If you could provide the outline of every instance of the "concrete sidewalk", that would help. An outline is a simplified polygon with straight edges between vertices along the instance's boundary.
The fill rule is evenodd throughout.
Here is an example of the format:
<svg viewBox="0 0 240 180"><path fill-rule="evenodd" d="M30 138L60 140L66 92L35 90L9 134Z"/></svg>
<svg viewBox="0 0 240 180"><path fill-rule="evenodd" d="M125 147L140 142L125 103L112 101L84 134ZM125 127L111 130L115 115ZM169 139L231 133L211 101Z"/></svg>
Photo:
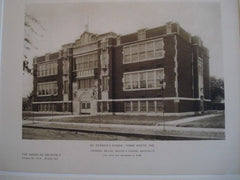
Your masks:
<svg viewBox="0 0 240 180"><path fill-rule="evenodd" d="M176 125L190 122L204 119L214 117L221 116L221 114L210 114L212 115L208 115L198 116L186 118L172 121L168 121L164 123L163 122L155 124L158 126L162 125L171 126L178 126Z"/></svg>
<svg viewBox="0 0 240 180"><path fill-rule="evenodd" d="M39 121L37 120L46 121L58 119L61 119L75 117L88 117L91 115L74 115L70 114L72 115L55 115L51 116L53 115L43 116L41 116L37 117L39 116L33 117L35 116L27 117L27 120L34 120Z"/></svg>
<svg viewBox="0 0 240 180"><path fill-rule="evenodd" d="M224 129L207 128L191 128L187 127L165 126L161 125L157 126L133 125L111 124L107 124L79 123L59 122L39 121L33 121L23 121L23 127L37 128L48 129L58 130L73 131L77 131L91 133L115 134L119 135L134 136L140 136L138 137L144 136L153 137L155 138L165 136L171 137L199 139L225 139L225 134Z"/></svg>

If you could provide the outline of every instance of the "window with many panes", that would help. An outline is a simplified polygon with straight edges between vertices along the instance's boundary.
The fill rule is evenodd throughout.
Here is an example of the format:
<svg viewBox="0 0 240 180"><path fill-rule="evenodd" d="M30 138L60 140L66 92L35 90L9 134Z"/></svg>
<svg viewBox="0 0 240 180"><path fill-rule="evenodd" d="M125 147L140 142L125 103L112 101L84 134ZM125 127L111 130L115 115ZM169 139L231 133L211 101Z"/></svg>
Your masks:
<svg viewBox="0 0 240 180"><path fill-rule="evenodd" d="M75 63L76 61L76 65L75 70L79 71L83 70L87 70L97 68L98 64L98 54L96 53L92 54L90 54L81 56L76 58Z"/></svg>
<svg viewBox="0 0 240 180"><path fill-rule="evenodd" d="M124 108L125 112L144 112L155 113L153 112L159 113L163 112L164 109L163 100L142 100L138 101L130 101L124 102Z"/></svg>
<svg viewBox="0 0 240 180"><path fill-rule="evenodd" d="M136 90L147 89L151 89L162 88L164 76L164 71L161 67L160 69L149 70L132 72L124 73L123 78L123 90Z"/></svg>
<svg viewBox="0 0 240 180"><path fill-rule="evenodd" d="M37 67L37 76L40 77L55 75L58 73L58 66L57 62L53 62L55 63L50 63L38 64Z"/></svg>
<svg viewBox="0 0 240 180"><path fill-rule="evenodd" d="M154 40L148 41L147 41L131 45L124 46L123 49L123 63L125 64L129 63L133 63L141 61L145 61L155 59L163 58L165 54L164 47L164 43L163 38L162 38Z"/></svg>
<svg viewBox="0 0 240 180"><path fill-rule="evenodd" d="M38 83L37 86L37 95L40 96L46 96L57 95L58 93L58 86L56 81L52 82L42 83Z"/></svg>
<svg viewBox="0 0 240 180"><path fill-rule="evenodd" d="M95 85L95 79L79 79L78 82L78 89L86 89L93 88Z"/></svg>
<svg viewBox="0 0 240 180"><path fill-rule="evenodd" d="M56 104L52 103L47 103L49 104L39 104L38 107L38 111L56 111Z"/></svg>

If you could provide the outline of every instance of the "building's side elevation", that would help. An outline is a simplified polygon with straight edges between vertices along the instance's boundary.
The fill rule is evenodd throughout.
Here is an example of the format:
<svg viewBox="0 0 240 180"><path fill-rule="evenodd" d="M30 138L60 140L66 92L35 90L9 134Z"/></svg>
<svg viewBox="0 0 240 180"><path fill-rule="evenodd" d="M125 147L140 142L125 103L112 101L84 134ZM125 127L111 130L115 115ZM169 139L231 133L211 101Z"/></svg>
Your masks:
<svg viewBox="0 0 240 180"><path fill-rule="evenodd" d="M99 35L90 33L86 31L73 43L62 46L62 48L59 52L35 58L34 63L34 105L33 110L38 111L49 111L70 112L74 114L93 114L102 113L125 114L157 114L165 112L169 114L198 112L209 108L210 103L209 84L209 54L199 37L193 37L176 23L166 23L166 25L151 29L142 29L134 33L126 35L118 35L112 32Z"/></svg>

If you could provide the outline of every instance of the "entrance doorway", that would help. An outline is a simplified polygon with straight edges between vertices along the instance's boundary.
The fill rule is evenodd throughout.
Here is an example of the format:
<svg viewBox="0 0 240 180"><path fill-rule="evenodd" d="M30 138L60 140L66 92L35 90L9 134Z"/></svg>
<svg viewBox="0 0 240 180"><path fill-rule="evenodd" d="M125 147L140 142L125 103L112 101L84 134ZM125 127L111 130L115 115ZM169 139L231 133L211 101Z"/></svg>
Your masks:
<svg viewBox="0 0 240 180"><path fill-rule="evenodd" d="M90 114L91 112L91 103L86 101L87 102L80 102L80 113L83 114Z"/></svg>

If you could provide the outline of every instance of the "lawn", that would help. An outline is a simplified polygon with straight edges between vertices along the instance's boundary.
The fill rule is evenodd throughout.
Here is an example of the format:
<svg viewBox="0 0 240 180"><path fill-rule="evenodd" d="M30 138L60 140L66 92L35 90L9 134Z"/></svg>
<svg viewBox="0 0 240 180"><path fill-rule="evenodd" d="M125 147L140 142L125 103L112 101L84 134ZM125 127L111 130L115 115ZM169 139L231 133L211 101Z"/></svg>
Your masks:
<svg viewBox="0 0 240 180"><path fill-rule="evenodd" d="M225 128L225 120L224 115L220 115L222 116L219 116L208 118L201 120L189 122L188 123L178 124L177 127L188 127L205 128Z"/></svg>
<svg viewBox="0 0 240 180"><path fill-rule="evenodd" d="M45 112L39 113L34 113L30 111L22 111L22 118L25 119L31 117L37 117L52 116L50 115L57 116L64 115L64 113L57 113L53 112L43 113Z"/></svg>
<svg viewBox="0 0 240 180"><path fill-rule="evenodd" d="M183 117L172 117L154 116L143 116L145 115L140 116L136 116L120 115L99 115L97 116L92 116L78 117L74 117L64 118L54 119L54 121L61 122L65 122L84 123L96 123L113 124L117 124L136 125L155 125L158 123L165 121L170 121L185 118Z"/></svg>

